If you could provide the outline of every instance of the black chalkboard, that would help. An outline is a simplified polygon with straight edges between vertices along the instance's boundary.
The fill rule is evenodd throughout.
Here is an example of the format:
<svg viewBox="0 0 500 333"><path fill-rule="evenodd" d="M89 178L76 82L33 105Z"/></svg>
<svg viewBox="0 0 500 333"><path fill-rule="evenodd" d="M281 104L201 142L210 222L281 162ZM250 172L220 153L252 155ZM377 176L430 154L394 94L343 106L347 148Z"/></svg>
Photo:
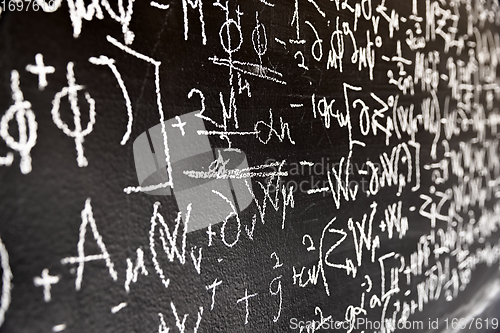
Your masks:
<svg viewBox="0 0 500 333"><path fill-rule="evenodd" d="M498 330L500 290L499 267L500 255L500 115L499 111L500 7L497 0L416 1L376 0L234 0L124 1L92 0L1 0L0 7L0 257L1 269L0 332L391 332L492 332Z"/></svg>

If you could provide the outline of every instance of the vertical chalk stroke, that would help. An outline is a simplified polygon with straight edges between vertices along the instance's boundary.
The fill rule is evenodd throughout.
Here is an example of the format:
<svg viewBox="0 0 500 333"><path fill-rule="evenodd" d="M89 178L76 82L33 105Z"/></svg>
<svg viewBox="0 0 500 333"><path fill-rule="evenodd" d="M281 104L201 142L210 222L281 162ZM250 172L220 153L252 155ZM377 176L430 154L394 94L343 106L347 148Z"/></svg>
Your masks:
<svg viewBox="0 0 500 333"><path fill-rule="evenodd" d="M223 281L220 281L216 278L212 284L208 286L206 286L206 289L207 291L212 290L211 301L211 305L210 309L211 311L214 309L215 303L216 288L221 285Z"/></svg>
<svg viewBox="0 0 500 333"><path fill-rule="evenodd" d="M135 51L119 42L111 36L107 36L107 41L123 51L139 59L154 65L155 69L155 84L156 102L160 120L164 151L166 163L166 168L168 176L168 181L160 184L148 186L143 188L141 187L129 187L124 189L125 193L129 194L133 192L140 192L153 191L159 188L165 188L169 187L174 188L173 178L172 177L172 165L171 167L169 148L167 134L165 126L165 118L161 99L160 70L161 62Z"/></svg>
<svg viewBox="0 0 500 333"><path fill-rule="evenodd" d="M3 324L5 319L5 315L10 306L11 300L11 292L13 285L12 283L13 277L9 261L9 255L5 246L1 238L0 239L0 262L2 270L2 285L0 307L0 328Z"/></svg>
<svg viewBox="0 0 500 333"><path fill-rule="evenodd" d="M74 71L74 64L70 61L67 65L67 76L68 86L64 88L55 95L52 102L53 106L51 112L54 124L68 136L74 138L77 155L77 163L79 167L84 167L88 166L88 161L84 154L83 144L85 137L89 135L93 130L93 127L96 121L95 101L87 91L85 94L85 98L89 106L89 121L85 129L82 128L80 107L78 105L78 91L82 90L84 86L76 84L76 81ZM74 129L70 130L69 126L61 119L60 108L62 98L67 96L73 116Z"/></svg>
<svg viewBox="0 0 500 333"><path fill-rule="evenodd" d="M258 294L259 293L250 294L249 296L248 291L248 290L246 287L245 292L245 296L237 300L237 303L244 302L245 302L245 324L246 326L249 322L248 320L249 318L249 300L252 298L257 296Z"/></svg>
<svg viewBox="0 0 500 333"><path fill-rule="evenodd" d="M273 316L273 321L274 323L278 322L278 321L281 316L282 309L283 303L283 292L281 280L283 276L281 275L276 277L270 282L269 287L269 293L273 296L279 296L279 304L277 314ZM276 291L275 289L274 291L272 287L274 282L278 281L276 282L278 282Z"/></svg>
<svg viewBox="0 0 500 333"><path fill-rule="evenodd" d="M206 46L207 40L205 29L205 24L203 14L203 0L182 0L183 15L184 25L184 38L187 42L188 38L189 27L188 10L188 4L193 9L199 8L198 9L199 18L201 26L201 30L202 44Z"/></svg>
<svg viewBox="0 0 500 333"><path fill-rule="evenodd" d="M31 103L24 100L23 94L20 88L20 84L19 73L14 69L11 73L11 82L12 98L14 103L5 113L0 120L0 135L5 141L8 147L19 152L21 158L20 165L20 169L23 174L29 174L32 170L32 166L31 149L36 145L38 125L36 121L34 112L31 109ZM16 141L9 132L9 123L15 118L17 123L19 139ZM0 165L10 166L13 162L13 154L9 152L6 157L0 159Z"/></svg>

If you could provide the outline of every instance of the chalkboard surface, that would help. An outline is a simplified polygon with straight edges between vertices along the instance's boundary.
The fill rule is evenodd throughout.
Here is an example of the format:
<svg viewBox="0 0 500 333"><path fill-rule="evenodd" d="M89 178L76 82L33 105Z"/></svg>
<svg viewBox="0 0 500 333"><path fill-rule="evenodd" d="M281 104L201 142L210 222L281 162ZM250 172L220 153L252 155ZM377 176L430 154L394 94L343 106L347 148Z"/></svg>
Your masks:
<svg viewBox="0 0 500 333"><path fill-rule="evenodd" d="M500 5L494 0L373 0L188 0L168 1L1 0L0 9L0 319L0 332L328 332L493 332L499 328L500 194L500 81Z"/></svg>

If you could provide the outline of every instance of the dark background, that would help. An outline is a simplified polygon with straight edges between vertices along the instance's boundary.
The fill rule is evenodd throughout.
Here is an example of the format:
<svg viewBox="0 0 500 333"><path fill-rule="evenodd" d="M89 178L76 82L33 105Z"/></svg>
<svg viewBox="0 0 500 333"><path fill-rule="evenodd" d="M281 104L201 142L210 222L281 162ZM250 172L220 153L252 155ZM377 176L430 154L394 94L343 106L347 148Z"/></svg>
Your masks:
<svg viewBox="0 0 500 333"><path fill-rule="evenodd" d="M123 52L106 41L107 34L123 42L122 27L105 13L103 20L83 21L81 36L74 38L65 1L59 10L50 14L41 11L5 12L0 15L0 110L7 110L12 102L10 94L10 70L19 70L24 98L31 102L38 125L37 145L31 151L33 171L26 175L20 174L18 153L11 167L0 167L0 234L7 249L13 274L12 301L0 332L50 332L53 326L66 323L68 332L156 332L159 324L158 312L162 312L173 332L177 332L169 303L174 302L180 315L189 313L185 331L192 331L199 305L205 307L200 328L202 332L288 332L290 318L314 319L316 306L341 321L348 305L359 305L364 274L369 274L374 281L374 292L379 289L380 269L377 262L371 263L367 252L355 279L342 270L326 269L331 295L326 297L321 278L316 286L300 288L293 284L293 268L310 267L318 262L317 252L306 252L301 239L306 232L317 242L326 224L336 216L336 228L347 230L347 219L360 220L374 200L379 204L375 221L383 220L383 208L400 199L411 226L405 238L389 240L382 234L380 254L395 251L409 257L421 235L429 231L430 223L417 212L423 202L419 195L426 192L432 183L429 171L422 170L422 190L413 193L407 185L399 198L396 187L383 188L375 199L360 195L355 202L342 202L341 209L336 209L330 193L311 195L295 191L295 208L287 208L285 228L281 229L281 211L268 210L265 225L257 219L253 241L246 236L244 226L238 244L229 250L217 237L209 249L205 229L188 234L188 246L203 246L202 275L197 275L189 257L185 265L161 259L171 284L166 290L154 270L149 249L149 231L154 202L159 201L161 213L172 226L178 209L174 198L123 193L123 188L137 185L132 143L136 137L159 122L154 83L154 67ZM296 35L292 25L294 2L280 0L273 9L257 1L239 1L244 42L241 49L233 55L236 60L259 63L251 42L256 10L268 34L268 52L262 57L263 65L281 72L287 86L247 75L241 76L250 82L252 97L236 94L240 130L252 130L258 120L268 120L269 109L273 110L276 129L280 117L289 124L294 146L287 139L280 143L275 137L265 146L253 137L234 137L233 145L245 151L250 166L286 159L288 166L303 160L321 163L322 158L336 163L348 153L347 131L333 120L330 130L311 114L311 94L342 100L342 83L363 86L363 91L351 95L365 97L372 92L385 99L398 91L387 83L387 69L397 70L396 64L380 61L380 54L394 55L396 38L404 39L404 27L391 39L384 35L371 81L366 69L360 71L345 58L343 73L335 69L325 70L325 60L320 64L307 56L308 71L297 67L296 51L308 52L316 36L303 22L310 19L323 34L325 59L334 18L328 26L311 4L303 3L300 10L301 35L307 42L303 45L287 44L286 48L274 41L274 37L287 41ZM171 2L169 10L159 10L137 0L130 26L136 36L131 48L162 62L160 76L165 119L200 109L198 97L186 98L194 87L204 92L208 116L221 121L219 91L229 100L228 68L212 64L208 57L226 57L219 41L219 31L226 15L208 1L203 4L208 45L202 46L197 10L189 9L189 41L184 41L182 2ZM54 95L67 85L66 64L74 61L76 81L96 100L97 120L92 133L86 137L83 147L90 166L78 168L74 141L54 125L50 112ZM75 291L72 265L61 265L61 258L76 256L81 211L87 198L91 198L97 226L118 273L118 282L111 280L103 261L86 263L81 291ZM491 267L478 265L466 289L451 303L442 298L425 305L424 313L417 313L409 320L450 319L464 304L473 304L475 295L483 295L498 278L498 264ZM130 95L134 114L131 140L123 147L119 144L126 129L127 117L124 100L115 78L107 66L95 66L88 62L89 57L102 55L114 58ZM384 136L363 136L367 148L354 147L353 164L374 160L399 142L393 137L388 148ZM137 247L144 249L149 276L140 276L128 295L124 290L126 258L134 259ZM49 85L42 91L38 90L37 78L23 69L28 64L33 64L36 53L42 53L46 65L54 65L56 72L48 76ZM45 304L41 288L34 286L33 280L45 268L62 280L52 287L52 301ZM280 274L283 288L283 305L280 320L273 324L280 298L269 294L269 283ZM349 236L332 257L338 262L355 258L353 240ZM421 164L430 162L429 152L433 136L421 130L416 137L422 148ZM246 290L259 295L250 300L249 324L245 325L245 306L235 302L244 296ZM217 290L215 308L210 312L211 294L204 289L216 278L224 282ZM333 2L325 2L323 8L329 17L350 20L345 11L337 12ZM401 104L420 103L428 94L417 91L415 96L400 96ZM241 216L242 225L250 227L257 207L252 204ZM402 17L411 15L411 4L391 1ZM72 126L72 114L65 98L61 106L62 119ZM88 228L85 254L99 253ZM87 104L81 92L79 98L83 125L88 121ZM253 178L252 186L259 200L264 199L258 183L266 180ZM491 305L483 314L484 318L497 317L499 307ZM110 308L125 301L128 306L116 314L111 314ZM464 133L450 142L455 145L475 135ZM426 50L443 49L441 41L427 43ZM443 83L438 94L441 103L450 91ZM278 254L284 266L274 270L273 252ZM308 179L308 174L288 176L284 181ZM225 147L224 141L212 136L213 147ZM379 29L387 35L388 23L381 19ZM453 177L438 189L442 190L459 180ZM373 309L367 318L379 321L379 313ZM4 156L9 150L0 139L0 155ZM359 20L360 31L370 27L366 21ZM414 277L410 288L415 291L420 278ZM292 110L289 103L303 103L304 107ZM327 180L326 171L317 178L323 183ZM233 16L237 4L230 2L230 12ZM359 32L356 38L362 46L363 34ZM404 43L403 54L413 54ZM492 243L498 243L497 233L491 236ZM498 29L491 23L481 29ZM417 206L416 212L408 211L409 206ZM444 55L440 67L445 71ZM353 175L353 180L361 180L360 175ZM221 224L213 228L219 234ZM418 5L423 12L425 3ZM228 237L236 233L230 229Z"/></svg>

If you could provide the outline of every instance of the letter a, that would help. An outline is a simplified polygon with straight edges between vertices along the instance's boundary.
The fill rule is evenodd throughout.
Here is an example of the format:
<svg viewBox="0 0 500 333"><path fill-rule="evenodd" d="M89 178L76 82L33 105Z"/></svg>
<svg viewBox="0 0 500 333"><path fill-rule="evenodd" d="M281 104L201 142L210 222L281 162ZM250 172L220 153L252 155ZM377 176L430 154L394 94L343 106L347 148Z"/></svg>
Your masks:
<svg viewBox="0 0 500 333"><path fill-rule="evenodd" d="M117 273L111 260L108 252L100 234L97 229L95 220L93 214L90 197L86 201L85 206L81 213L82 222L80 226L80 230L79 239L77 247L78 253L78 257L69 257L61 259L61 264L73 264L78 263L77 273L77 277L75 281L75 288L77 291L81 289L81 285L82 281L85 262L100 260L105 260L106 265L113 280L117 281ZM85 255L84 251L85 237L88 223L90 225L94 238L101 251L101 254L91 255Z"/></svg>

